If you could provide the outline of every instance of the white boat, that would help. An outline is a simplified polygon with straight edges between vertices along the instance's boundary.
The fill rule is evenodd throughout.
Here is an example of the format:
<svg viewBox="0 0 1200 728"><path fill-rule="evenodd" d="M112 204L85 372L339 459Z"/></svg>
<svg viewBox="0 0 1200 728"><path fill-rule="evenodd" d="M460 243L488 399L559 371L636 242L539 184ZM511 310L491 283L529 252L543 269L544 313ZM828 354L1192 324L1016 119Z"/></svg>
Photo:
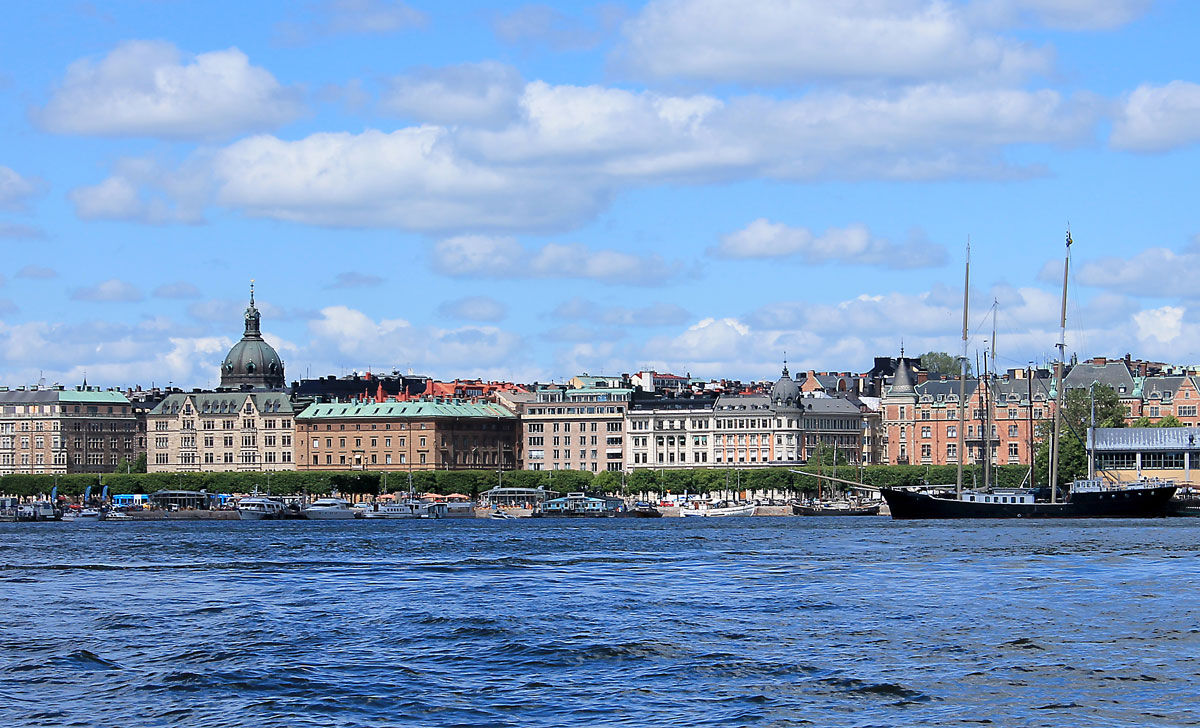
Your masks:
<svg viewBox="0 0 1200 728"><path fill-rule="evenodd" d="M680 515L685 516L714 517L731 517L754 516L758 507L752 503L742 503L722 501L717 502L701 501L689 501L681 506Z"/></svg>
<svg viewBox="0 0 1200 728"><path fill-rule="evenodd" d="M101 516L101 520L108 521L132 520L130 515L121 511L112 510L105 513Z"/></svg>
<svg viewBox="0 0 1200 728"><path fill-rule="evenodd" d="M275 520L284 518L285 506L281 501L263 497L247 497L239 500L237 508L240 520Z"/></svg>
<svg viewBox="0 0 1200 728"><path fill-rule="evenodd" d="M382 502L373 503L363 512L363 517L370 519L433 519L445 517L446 503L425 502L417 500L407 500L392 503Z"/></svg>
<svg viewBox="0 0 1200 728"><path fill-rule="evenodd" d="M504 520L517 518L517 517L505 511L501 510L497 508L490 513L489 517L493 519L499 519Z"/></svg>
<svg viewBox="0 0 1200 728"><path fill-rule="evenodd" d="M355 511L351 507L348 501L340 498L329 497L317 499L308 507L304 511L305 518L321 520L344 519L355 519Z"/></svg>
<svg viewBox="0 0 1200 728"><path fill-rule="evenodd" d="M76 514L76 520L88 520L93 521L100 520L101 514L99 510L92 508L85 508Z"/></svg>

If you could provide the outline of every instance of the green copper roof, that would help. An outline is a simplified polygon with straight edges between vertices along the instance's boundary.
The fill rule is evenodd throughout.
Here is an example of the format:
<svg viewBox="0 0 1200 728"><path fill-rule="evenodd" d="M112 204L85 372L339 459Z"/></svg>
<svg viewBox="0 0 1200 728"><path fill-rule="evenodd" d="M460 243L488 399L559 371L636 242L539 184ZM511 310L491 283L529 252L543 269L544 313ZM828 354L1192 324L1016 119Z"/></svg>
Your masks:
<svg viewBox="0 0 1200 728"><path fill-rule="evenodd" d="M460 417L509 418L516 416L508 410L495 404L442 399L401 402L393 401L378 403L373 401L321 403L313 404L297 415L297 419L341 418L387 418Z"/></svg>
<svg viewBox="0 0 1200 728"><path fill-rule="evenodd" d="M86 391L64 390L59 393L59 402L66 403L111 404L121 404L126 405L130 404L129 399L120 391Z"/></svg>

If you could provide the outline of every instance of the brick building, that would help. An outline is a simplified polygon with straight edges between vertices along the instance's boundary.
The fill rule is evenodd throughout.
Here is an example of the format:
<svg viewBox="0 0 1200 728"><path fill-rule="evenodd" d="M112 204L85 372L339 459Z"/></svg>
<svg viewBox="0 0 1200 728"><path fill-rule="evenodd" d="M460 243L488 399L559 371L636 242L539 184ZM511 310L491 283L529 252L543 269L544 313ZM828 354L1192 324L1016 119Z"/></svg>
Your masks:
<svg viewBox="0 0 1200 728"><path fill-rule="evenodd" d="M409 401L377 401L369 399L311 404L296 416L297 465L300 470L425 470L515 469L517 464L518 419L513 413L496 404L440 399Z"/></svg>

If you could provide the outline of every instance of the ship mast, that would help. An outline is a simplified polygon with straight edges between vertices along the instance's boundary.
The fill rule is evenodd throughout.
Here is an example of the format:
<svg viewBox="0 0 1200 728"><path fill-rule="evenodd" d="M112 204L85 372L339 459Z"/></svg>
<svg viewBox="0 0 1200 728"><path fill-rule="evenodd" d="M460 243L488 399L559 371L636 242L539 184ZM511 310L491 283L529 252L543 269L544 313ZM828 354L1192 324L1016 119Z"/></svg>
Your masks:
<svg viewBox="0 0 1200 728"><path fill-rule="evenodd" d="M1061 302L1060 335L1058 344L1059 356L1056 365L1056 400L1051 452L1051 472L1050 483L1052 504L1057 502L1059 452L1062 409L1064 400L1063 383L1063 372L1065 361L1065 331L1067 308L1068 276L1070 257L1070 247L1073 242L1069 228L1066 235L1066 253L1064 261L1063 289Z"/></svg>
<svg viewBox="0 0 1200 728"><path fill-rule="evenodd" d="M959 409L959 419L957 433L957 464L956 495L961 497L963 482L963 463L966 457L965 446L965 392L967 368L968 363L967 358L969 292L969 264L970 250L968 237L966 252L962 336L962 352L960 356Z"/></svg>

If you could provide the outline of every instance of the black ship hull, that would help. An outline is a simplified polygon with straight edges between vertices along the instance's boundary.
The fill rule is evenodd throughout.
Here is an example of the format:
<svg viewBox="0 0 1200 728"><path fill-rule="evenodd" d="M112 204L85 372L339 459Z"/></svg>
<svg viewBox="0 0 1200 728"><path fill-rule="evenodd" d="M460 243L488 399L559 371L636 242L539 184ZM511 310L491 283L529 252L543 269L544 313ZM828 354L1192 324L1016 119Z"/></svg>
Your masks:
<svg viewBox="0 0 1200 728"><path fill-rule="evenodd" d="M880 511L880 505L845 508L828 508L817 506L810 506L792 505L793 515L802 516L867 516L878 515Z"/></svg>
<svg viewBox="0 0 1200 728"><path fill-rule="evenodd" d="M881 492L889 507L893 519L991 519L1014 518L1047 519L1076 518L1149 518L1173 515L1175 511L1172 500L1176 488L1172 484L1152 487L1072 493L1066 502L1002 503L965 501L956 499L953 494L945 496L882 488Z"/></svg>

